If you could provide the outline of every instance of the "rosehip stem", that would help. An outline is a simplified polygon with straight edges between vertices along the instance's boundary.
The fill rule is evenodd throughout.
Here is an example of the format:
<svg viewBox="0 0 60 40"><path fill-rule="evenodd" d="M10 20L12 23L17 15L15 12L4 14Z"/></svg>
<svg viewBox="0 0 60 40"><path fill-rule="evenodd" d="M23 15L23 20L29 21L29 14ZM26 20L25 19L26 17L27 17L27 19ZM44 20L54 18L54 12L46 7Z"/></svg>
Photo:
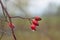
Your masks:
<svg viewBox="0 0 60 40"><path fill-rule="evenodd" d="M3 14L5 19L3 20L6 21L7 21L7 17L3 8L3 6L1 6L2 8ZM1 1L0 0L0 2L1 2ZM1 5L2 5L2 4L1 3Z"/></svg>
<svg viewBox="0 0 60 40"><path fill-rule="evenodd" d="M17 40L15 35L14 32L13 28L11 28L12 33L14 40ZM9 17L9 22L12 23L11 17L10 19Z"/></svg>
<svg viewBox="0 0 60 40"><path fill-rule="evenodd" d="M13 40L17 40L15 35L14 32L13 28L11 28L13 38L15 39ZM11 24L12 22L11 18L10 17L9 20Z"/></svg>
<svg viewBox="0 0 60 40"><path fill-rule="evenodd" d="M14 31L15 30L11 29L13 37L14 37L14 40L17 40L15 34L14 35Z"/></svg>
<svg viewBox="0 0 60 40"><path fill-rule="evenodd" d="M4 6L1 0L0 1L0 5L1 3L2 8L6 13L6 14L9 18L10 16L8 12ZM5 14L4 13L4 15L5 15Z"/></svg>

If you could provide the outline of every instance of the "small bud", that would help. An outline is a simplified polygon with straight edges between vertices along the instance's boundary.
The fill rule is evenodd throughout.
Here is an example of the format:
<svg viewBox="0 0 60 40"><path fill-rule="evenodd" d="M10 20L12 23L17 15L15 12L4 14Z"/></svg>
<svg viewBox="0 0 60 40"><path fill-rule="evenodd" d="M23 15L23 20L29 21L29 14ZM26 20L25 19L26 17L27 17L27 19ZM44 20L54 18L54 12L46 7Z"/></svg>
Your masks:
<svg viewBox="0 0 60 40"><path fill-rule="evenodd" d="M15 28L13 23L9 22L8 25L11 29Z"/></svg>

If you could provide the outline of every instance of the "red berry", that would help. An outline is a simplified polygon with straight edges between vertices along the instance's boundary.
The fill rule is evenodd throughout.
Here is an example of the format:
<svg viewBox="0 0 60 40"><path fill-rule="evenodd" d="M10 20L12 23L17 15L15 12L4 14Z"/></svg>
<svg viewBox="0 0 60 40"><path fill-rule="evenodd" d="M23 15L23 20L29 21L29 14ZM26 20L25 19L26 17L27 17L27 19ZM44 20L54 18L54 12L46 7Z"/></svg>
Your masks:
<svg viewBox="0 0 60 40"><path fill-rule="evenodd" d="M31 27L32 30L35 31L36 31L36 25L32 24Z"/></svg>
<svg viewBox="0 0 60 40"><path fill-rule="evenodd" d="M42 20L39 16L35 16L35 20L39 21Z"/></svg>
<svg viewBox="0 0 60 40"><path fill-rule="evenodd" d="M8 25L9 27L13 29L14 28L14 24L9 22Z"/></svg>
<svg viewBox="0 0 60 40"><path fill-rule="evenodd" d="M33 19L32 22L34 25L39 26L39 24L37 20Z"/></svg>

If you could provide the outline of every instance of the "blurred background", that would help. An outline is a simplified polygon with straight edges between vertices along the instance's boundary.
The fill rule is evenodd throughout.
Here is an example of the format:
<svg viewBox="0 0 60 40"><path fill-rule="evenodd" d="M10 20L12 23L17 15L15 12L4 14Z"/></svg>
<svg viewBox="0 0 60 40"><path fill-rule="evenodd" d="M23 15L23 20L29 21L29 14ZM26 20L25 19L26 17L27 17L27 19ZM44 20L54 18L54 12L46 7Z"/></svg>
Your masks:
<svg viewBox="0 0 60 40"><path fill-rule="evenodd" d="M32 32L30 28L30 24L28 20L26 19L16 18L12 18L12 20L15 25L15 29L14 29L17 39L18 40L60 40L60 0L2 0L3 3L10 15L11 16L19 16L28 18L38 16L39 16L43 19L39 22L39 27L37 27L37 31L33 32ZM12 34L11 33L11 29L8 27L7 22L3 21L6 19L1 17L4 17L3 12L0 4L0 39L2 40L13 40ZM1 35L3 35L2 39L1 39Z"/></svg>

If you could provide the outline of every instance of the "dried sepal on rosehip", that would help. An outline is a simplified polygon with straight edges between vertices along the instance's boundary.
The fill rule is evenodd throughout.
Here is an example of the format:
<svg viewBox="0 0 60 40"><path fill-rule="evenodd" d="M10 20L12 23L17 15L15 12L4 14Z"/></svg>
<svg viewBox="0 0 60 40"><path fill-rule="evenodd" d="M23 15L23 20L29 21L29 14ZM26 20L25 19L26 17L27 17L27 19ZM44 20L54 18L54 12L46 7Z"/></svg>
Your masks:
<svg viewBox="0 0 60 40"><path fill-rule="evenodd" d="M32 22L34 25L39 26L39 24L37 20L33 19Z"/></svg>
<svg viewBox="0 0 60 40"><path fill-rule="evenodd" d="M36 31L36 25L32 24L31 27L32 31Z"/></svg>
<svg viewBox="0 0 60 40"><path fill-rule="evenodd" d="M12 29L16 28L15 27L15 25L13 23L9 22L8 21L8 26Z"/></svg>
<svg viewBox="0 0 60 40"><path fill-rule="evenodd" d="M42 20L39 16L35 16L35 20L39 21Z"/></svg>

